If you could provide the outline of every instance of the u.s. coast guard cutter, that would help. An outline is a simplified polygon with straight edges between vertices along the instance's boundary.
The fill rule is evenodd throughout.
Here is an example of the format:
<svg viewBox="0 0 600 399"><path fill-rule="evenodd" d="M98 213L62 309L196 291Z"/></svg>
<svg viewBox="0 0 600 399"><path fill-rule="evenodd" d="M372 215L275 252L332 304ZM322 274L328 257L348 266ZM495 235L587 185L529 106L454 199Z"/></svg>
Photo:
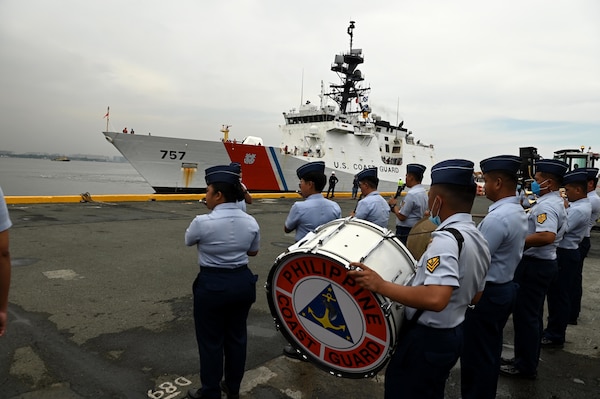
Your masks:
<svg viewBox="0 0 600 399"><path fill-rule="evenodd" d="M346 33L350 36L350 48L348 52L336 55L331 70L337 73L340 82L329 85L327 92L322 84L319 106L307 102L296 109L283 113L285 124L280 126L281 140L278 146L264 145L260 137L248 137L240 142L227 140L228 127L223 127L225 137L220 141L194 140L152 136L142 136L112 132L103 132L109 142L114 145L157 192L205 192L204 171L207 167L232 161L242 164L243 181L250 191L276 192L297 191L298 179L295 172L298 167L307 162L325 161L327 175L334 170L339 180L336 191L350 191L354 175L367 167L377 167L380 181L379 191L395 191L399 177L405 177L407 163L421 163L430 170L435 160L433 145L423 143L415 138L401 123L394 125L373 113L368 101L369 87L363 86L364 76L357 67L364 61L361 49L352 48L354 21L351 21ZM424 184L428 184L429 173L425 173Z"/></svg>

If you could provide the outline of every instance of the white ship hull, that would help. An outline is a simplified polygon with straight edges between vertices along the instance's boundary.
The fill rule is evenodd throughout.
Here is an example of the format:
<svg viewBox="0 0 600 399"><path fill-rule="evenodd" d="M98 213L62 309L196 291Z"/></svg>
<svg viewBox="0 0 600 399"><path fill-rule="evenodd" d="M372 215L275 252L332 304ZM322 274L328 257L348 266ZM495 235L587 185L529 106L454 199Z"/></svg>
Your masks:
<svg viewBox="0 0 600 399"><path fill-rule="evenodd" d="M203 172L208 167L220 164L226 164L230 162L222 141L195 140L112 132L103 132L106 138L129 162L157 193L203 193L207 190Z"/></svg>

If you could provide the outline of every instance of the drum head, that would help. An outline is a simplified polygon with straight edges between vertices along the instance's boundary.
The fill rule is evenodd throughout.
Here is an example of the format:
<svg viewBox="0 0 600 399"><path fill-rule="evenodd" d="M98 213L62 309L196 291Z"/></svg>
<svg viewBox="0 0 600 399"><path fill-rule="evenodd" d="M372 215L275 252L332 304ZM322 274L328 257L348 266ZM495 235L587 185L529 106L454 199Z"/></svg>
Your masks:
<svg viewBox="0 0 600 399"><path fill-rule="evenodd" d="M409 233L406 246L416 260L419 260L422 255L431 241L431 233L438 227L430 221L428 217L424 217L412 227Z"/></svg>
<svg viewBox="0 0 600 399"><path fill-rule="evenodd" d="M270 309L277 327L289 342L313 363L334 375L342 377L355 378L371 377L384 367L392 352L398 320L392 320L382 307L382 298L365 289L360 288L347 273L344 260L331 255L298 251L280 256L270 272L266 288Z"/></svg>

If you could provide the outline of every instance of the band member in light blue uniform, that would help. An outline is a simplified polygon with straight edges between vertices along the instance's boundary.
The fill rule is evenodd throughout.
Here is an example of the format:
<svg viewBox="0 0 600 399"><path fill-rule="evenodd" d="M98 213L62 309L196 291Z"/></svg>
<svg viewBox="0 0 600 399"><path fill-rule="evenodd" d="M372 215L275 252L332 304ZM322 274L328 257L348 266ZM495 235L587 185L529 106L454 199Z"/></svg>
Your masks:
<svg viewBox="0 0 600 399"><path fill-rule="evenodd" d="M543 319L544 301L548 288L558 269L556 258L556 248L563 237L567 227L565 203L559 192L563 177L569 165L559 160L543 159L536 162L536 172L531 186L533 194L540 195L528 216L528 234L525 240L525 249L522 259L516 269L514 280L519 285L513 318L515 359L505 361L500 370L502 375L522 378L533 379L537 378L537 368L539 361L541 335L543 328Z"/></svg>
<svg viewBox="0 0 600 399"><path fill-rule="evenodd" d="M284 232L289 233L296 230L295 239L298 241L303 238L306 234L321 225L341 217L341 208L336 202L326 199L321 195L326 183L326 177L324 173L325 167L324 162L320 161L305 164L298 168L296 172L300 181L299 185L300 193L306 201L299 201L294 203L288 215L284 225Z"/></svg>
<svg viewBox="0 0 600 399"><path fill-rule="evenodd" d="M254 218L241 210L235 203L241 194L240 176L232 165L224 165L207 168L205 178L207 186L206 205L212 212L194 217L185 233L185 245L197 247L200 270L193 285L194 315L195 328L200 360L200 377L202 388L188 390L188 398L195 399L203 398L220 399L222 390L229 397L239 396L239 391L245 368L247 341L247 328L246 324L249 311L256 298L256 286L257 276L252 273L248 267L248 257L258 254L260 239L260 232L258 224Z"/></svg>
<svg viewBox="0 0 600 399"><path fill-rule="evenodd" d="M569 205L567 209L567 230L557 249L558 274L549 287L547 295L547 303L548 309L547 326L543 334L541 342L542 347L563 348L571 307L571 291L575 277L582 261L579 246L587 232L592 211L591 205L587 195L587 171L582 168L565 174L563 182Z"/></svg>
<svg viewBox="0 0 600 399"><path fill-rule="evenodd" d="M424 398L443 399L445 384L451 369L459 358L463 343L463 331L462 326L467 306L477 300L484 287L485 277L490 261L487 242L476 227L470 214L476 194L476 185L473 178L473 163L466 160L447 160L434 165L431 172L431 187L428 194L428 201L432 222L439 226L432 233L432 240L417 264L416 274L410 285L400 285L390 281L383 280L379 274L362 263L354 262L349 264L358 269L348 272L360 286L405 305L406 331L400 339L386 370L385 381L385 399L397 398L420 399Z"/></svg>
<svg viewBox="0 0 600 399"><path fill-rule="evenodd" d="M385 199L377 191L379 180L377 176L377 168L368 168L360 172L357 176L359 183L359 187L363 197L358 203L355 210L351 215L359 219L367 220L384 228L388 227L390 207Z"/></svg>
<svg viewBox="0 0 600 399"><path fill-rule="evenodd" d="M427 209L427 203L428 199L425 187L421 184L426 167L419 164L408 164L406 167L407 171L406 176L406 185L409 189L402 203L398 206L396 197L388 201L391 211L397 216L396 225L396 235L402 243L407 244L408 235L412 227L423 218Z"/></svg>
<svg viewBox="0 0 600 399"><path fill-rule="evenodd" d="M480 162L480 168L483 173L485 194L493 203L478 228L487 241L491 257L491 262L486 278L485 288L480 300L473 308L467 309L464 324L464 346L461 358L461 391L463 399L495 399L500 366L503 341L503 329L514 307L518 287L513 281L514 273L523 253L523 245L527 232L527 216L516 195L517 173L521 164L521 158L513 155L502 155L489 158Z"/></svg>

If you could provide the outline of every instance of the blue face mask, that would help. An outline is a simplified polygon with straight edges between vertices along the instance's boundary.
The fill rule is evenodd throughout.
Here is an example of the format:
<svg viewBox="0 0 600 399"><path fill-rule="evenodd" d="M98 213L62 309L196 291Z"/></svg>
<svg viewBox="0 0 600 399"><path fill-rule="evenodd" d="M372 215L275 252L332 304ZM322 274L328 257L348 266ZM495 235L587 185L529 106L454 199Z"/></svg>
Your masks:
<svg viewBox="0 0 600 399"><path fill-rule="evenodd" d="M438 214L435 216L430 215L429 217L429 221L431 221L434 225L438 226L441 224L441 220L439 216L439 212L440 210L438 207ZM437 201L437 198L436 198L433 203L431 211L433 211L433 207L434 208Z"/></svg>
<svg viewBox="0 0 600 399"><path fill-rule="evenodd" d="M548 181L547 179L540 184L536 182L538 181L533 181L531 184L531 190L535 195L539 195L542 188L541 185ZM545 186L544 189L546 188Z"/></svg>

